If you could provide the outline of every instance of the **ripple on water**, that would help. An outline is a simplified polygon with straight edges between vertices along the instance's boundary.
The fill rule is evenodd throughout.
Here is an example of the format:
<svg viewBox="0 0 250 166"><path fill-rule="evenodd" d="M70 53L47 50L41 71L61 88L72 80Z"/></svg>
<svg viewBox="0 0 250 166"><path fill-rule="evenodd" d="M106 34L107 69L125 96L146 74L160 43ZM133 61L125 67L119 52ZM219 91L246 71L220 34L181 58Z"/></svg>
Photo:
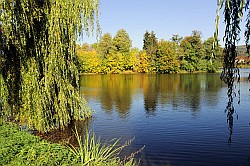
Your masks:
<svg viewBox="0 0 250 166"><path fill-rule="evenodd" d="M146 75L132 75L133 79L124 80L123 76L115 77L111 80L105 81L105 76L102 76L102 81L96 92L91 83L82 85L82 91L86 86L88 93L84 93L90 105L96 112L95 117L90 126L103 140L115 138L121 138L121 143L134 137L136 138L126 152L130 153L137 150L145 145L145 148L142 154L138 155L141 159L141 165L149 166L153 165L162 166L169 165L174 166L225 165L229 166L242 165L249 165L250 149L250 112L248 108L250 99L249 84L245 82L241 83L241 95L242 97L240 105L234 104L236 111L234 118L234 124L231 137L232 143L227 143L230 136L225 110L228 100L226 93L228 89L221 82L218 75L197 74L185 75L152 75L149 77ZM237 121L236 114L239 117ZM87 80L91 80L89 76Z"/></svg>

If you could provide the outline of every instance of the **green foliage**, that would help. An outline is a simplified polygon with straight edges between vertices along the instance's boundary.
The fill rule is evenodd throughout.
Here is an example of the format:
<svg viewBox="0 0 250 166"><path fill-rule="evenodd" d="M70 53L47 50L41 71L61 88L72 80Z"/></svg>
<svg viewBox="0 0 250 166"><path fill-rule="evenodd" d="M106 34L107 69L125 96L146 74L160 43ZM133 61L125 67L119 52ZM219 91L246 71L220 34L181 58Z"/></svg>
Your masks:
<svg viewBox="0 0 250 166"><path fill-rule="evenodd" d="M98 56L97 52L95 50L91 51L85 51L81 49L77 51L77 53L80 63L80 72L83 73L100 73L101 71L101 60Z"/></svg>
<svg viewBox="0 0 250 166"><path fill-rule="evenodd" d="M163 73L192 72L200 71L207 72L215 72L219 67L222 55L222 49L219 45L213 50L214 42L214 38L210 38L203 42L201 39L201 32L197 31L193 31L191 36L186 36L184 39L178 35L173 35L171 41L167 41L163 39L159 42L158 42L154 32L149 33L147 30L143 41L144 43L142 52L141 50L134 48L130 49L126 46L125 41L129 41L129 38L125 30L121 30L116 33L119 34L123 34L128 37L120 37L123 35L116 35L113 40L111 35L107 33L102 36L99 44L96 44L95 48L91 47L87 45L83 48L77 50L80 63L80 71L83 73L105 73L105 74L130 72L149 73ZM122 38L127 39L121 42Z"/></svg>
<svg viewBox="0 0 250 166"><path fill-rule="evenodd" d="M211 37L204 41L204 42L205 56L204 58L207 60L207 71L210 72L215 72L219 66L222 66L223 62L223 49L219 46L221 45L214 45L214 41L215 41L214 37Z"/></svg>
<svg viewBox="0 0 250 166"><path fill-rule="evenodd" d="M223 50L220 45L213 46L214 43L213 43L215 39L213 38L215 37L211 37L204 41L204 45L203 43L205 49L206 59L212 59L212 58L221 60L222 58L223 60ZM215 57L212 57L213 54L211 53L214 53ZM216 40L218 40L217 38Z"/></svg>
<svg viewBox="0 0 250 166"><path fill-rule="evenodd" d="M138 165L137 161L133 158L134 154L132 154L128 157L123 160L119 157L118 156L123 149L131 144L132 140L131 141L127 141L123 146L117 146L119 139L115 139L108 142L110 143L105 142L102 146L99 138L97 139L95 134L87 131L83 141L76 129L75 134L76 137L78 142L79 148L76 148L72 146L69 146L72 152L81 159L81 163L84 165L92 166L101 165L111 166L116 165L124 165L133 166ZM141 149L135 153L139 153L142 149Z"/></svg>
<svg viewBox="0 0 250 166"><path fill-rule="evenodd" d="M158 43L155 33L152 31L150 34L147 30L145 34L144 33L143 46L143 51L144 49L147 53L148 54L151 56L157 55L156 54L156 52L158 47Z"/></svg>
<svg viewBox="0 0 250 166"><path fill-rule="evenodd" d="M187 61L188 60L183 59L182 61L181 59L180 65L180 69L186 71L191 72L195 71L195 70L192 64Z"/></svg>
<svg viewBox="0 0 250 166"><path fill-rule="evenodd" d="M177 34L176 34L172 36L171 41L177 44L178 46L180 43L183 39L182 37Z"/></svg>
<svg viewBox="0 0 250 166"><path fill-rule="evenodd" d="M4 63L0 73L3 78L4 83L0 85L5 92L1 92L1 101L5 107L0 107L5 115L10 115L19 121L26 123L30 126L42 131L47 131L53 128L60 128L62 129L74 120L83 119L90 115L83 105L82 100L79 94L79 80L76 55L75 51L77 37L82 35L84 30L88 33L93 31L95 20L97 25L97 31L99 31L98 16L98 10L99 0L93 0L76 1L73 3L69 0L62 0L56 1L52 0L44 1L31 1L29 0L17 1L1 0L1 24L3 44L2 49L4 53ZM5 108L8 103L10 110ZM2 94L8 95L4 99Z"/></svg>
<svg viewBox="0 0 250 166"><path fill-rule="evenodd" d="M157 70L157 55L156 55L158 47L158 41L154 32L152 31L150 34L147 30L145 34L144 33L143 46L143 51L144 49L149 56L149 60L148 58L150 65L150 72L156 72Z"/></svg>
<svg viewBox="0 0 250 166"><path fill-rule="evenodd" d="M1 121L5 121L9 119L7 118L10 117L11 113L8 103L8 100L7 87L1 74L0 77L0 86L1 84L0 89L0 123L1 125Z"/></svg>
<svg viewBox="0 0 250 166"><path fill-rule="evenodd" d="M124 60L125 60L123 55L120 53L116 53L118 54L108 54L106 58L103 61L103 66L104 68L103 73L107 74L114 73L112 74L122 73L120 72L124 71Z"/></svg>
<svg viewBox="0 0 250 166"><path fill-rule="evenodd" d="M116 33L116 34L113 39L113 44L117 52L124 54L130 53L129 52L132 45L132 43L127 32L125 31L127 30L121 29Z"/></svg>
<svg viewBox="0 0 250 166"><path fill-rule="evenodd" d="M101 38L98 46L98 50L101 56L104 58L109 54L114 53L115 48L113 44L113 40L111 34L109 33L105 33Z"/></svg>
<svg viewBox="0 0 250 166"><path fill-rule="evenodd" d="M80 165L80 159L73 154L69 149L58 144L52 144L42 140L38 137L34 136L30 134L25 131L22 131L18 128L20 127L4 124L0 126L0 165L32 165L36 166L41 165Z"/></svg>
<svg viewBox="0 0 250 166"><path fill-rule="evenodd" d="M183 58L184 62L182 62L182 68L186 70L191 72L196 71L202 70L201 66L199 66L199 65L204 57L204 47L202 42L201 37L199 33L195 31L193 31L193 35L192 36L188 36L183 39L180 44L180 46L182 49ZM188 63L188 64L186 63L187 61Z"/></svg>
<svg viewBox="0 0 250 166"><path fill-rule="evenodd" d="M125 56L125 70L136 71L136 70L138 66L139 60L138 62L138 57L140 53L139 49L135 48L132 48L130 52L130 53Z"/></svg>
<svg viewBox="0 0 250 166"><path fill-rule="evenodd" d="M157 54L158 60L157 65L158 63L158 72L161 73L175 73L179 71L180 64L179 63L177 59L177 56L175 48L175 43L163 40L161 40L158 45L158 49Z"/></svg>

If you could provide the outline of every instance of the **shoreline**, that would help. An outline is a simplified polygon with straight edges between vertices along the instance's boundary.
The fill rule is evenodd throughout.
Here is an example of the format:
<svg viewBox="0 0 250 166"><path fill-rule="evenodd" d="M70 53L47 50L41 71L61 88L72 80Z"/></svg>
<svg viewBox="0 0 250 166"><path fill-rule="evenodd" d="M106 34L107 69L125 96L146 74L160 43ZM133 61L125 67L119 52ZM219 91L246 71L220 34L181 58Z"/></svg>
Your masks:
<svg viewBox="0 0 250 166"><path fill-rule="evenodd" d="M125 72L115 73L106 73L108 74L102 73L82 73L78 74L81 76L86 75L108 75L112 74L116 75L117 73L117 75L122 74L120 75L133 74L146 74L144 75L151 74L167 74L165 75L170 74L194 74L205 73L209 73L211 72L203 71L195 71L193 72L183 71L175 73L144 73L129 71L123 71ZM210 74L216 73L220 73L222 71L218 70L217 71Z"/></svg>

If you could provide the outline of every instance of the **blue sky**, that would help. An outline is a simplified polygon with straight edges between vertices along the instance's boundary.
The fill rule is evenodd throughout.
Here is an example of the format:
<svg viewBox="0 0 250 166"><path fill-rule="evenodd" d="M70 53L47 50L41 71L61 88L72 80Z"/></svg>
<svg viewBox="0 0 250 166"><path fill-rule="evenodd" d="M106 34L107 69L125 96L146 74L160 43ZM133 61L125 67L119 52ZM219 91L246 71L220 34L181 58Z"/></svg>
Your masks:
<svg viewBox="0 0 250 166"><path fill-rule="evenodd" d="M146 30L155 32L156 36L159 40L162 39L169 40L173 34L177 34L183 37L187 36L191 34L193 30L197 30L202 32L202 39L204 40L213 35L215 28L215 21L217 5L217 0L100 0L100 12L99 19L102 31L102 34L106 33L110 33L114 37L116 33L119 29L125 29L128 33L132 42L132 47L137 47L141 49L143 45L143 36ZM97 42L95 37L85 37L81 40L90 44ZM220 31L220 39L222 42L223 30L223 20L221 20Z"/></svg>

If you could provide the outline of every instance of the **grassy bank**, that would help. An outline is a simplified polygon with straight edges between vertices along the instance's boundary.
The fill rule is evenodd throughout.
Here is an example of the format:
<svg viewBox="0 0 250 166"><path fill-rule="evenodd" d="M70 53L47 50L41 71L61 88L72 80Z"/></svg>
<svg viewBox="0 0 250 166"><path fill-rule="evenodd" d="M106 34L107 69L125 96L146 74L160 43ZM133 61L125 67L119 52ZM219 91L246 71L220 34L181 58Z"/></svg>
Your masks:
<svg viewBox="0 0 250 166"><path fill-rule="evenodd" d="M80 158L76 156L68 149L58 144L52 144L41 139L25 131L21 131L21 129L15 125L11 124L4 124L0 126L0 165L80 165Z"/></svg>
<svg viewBox="0 0 250 166"><path fill-rule="evenodd" d="M12 124L2 124L0 127L0 165L60 165L86 165L90 166L101 165L139 165L132 157L125 160L121 160L118 156L119 151L125 147L120 147L116 148L116 143L109 145L105 145L101 146L100 142L94 136L90 138L88 133L83 141L78 134L79 143L85 142L81 144L80 148L72 148L63 146L59 144L50 143L21 129L16 125Z"/></svg>

